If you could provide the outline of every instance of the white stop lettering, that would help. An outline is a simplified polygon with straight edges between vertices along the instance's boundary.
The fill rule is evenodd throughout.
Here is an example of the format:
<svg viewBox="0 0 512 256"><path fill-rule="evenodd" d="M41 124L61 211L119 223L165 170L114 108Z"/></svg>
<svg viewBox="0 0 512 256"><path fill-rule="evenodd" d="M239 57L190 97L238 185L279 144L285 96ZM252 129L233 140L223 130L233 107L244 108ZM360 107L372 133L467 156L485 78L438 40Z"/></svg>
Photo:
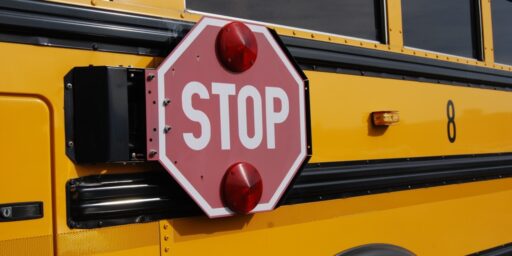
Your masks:
<svg viewBox="0 0 512 256"><path fill-rule="evenodd" d="M258 148L261 144L263 139L264 131L266 132L266 147L269 149L276 149L276 143L275 130L277 124L285 122L289 113L289 101L286 93L281 87L265 87L264 101L265 111L263 109L263 100L258 90L253 85L246 85L242 87L236 95L236 84L213 82L211 88L211 94L218 96L219 106L221 150L227 150L231 149L231 132L230 128L232 116L230 114L230 96L236 96L237 107L238 133L239 140L244 147L248 149L253 149ZM183 138L187 146L194 150L201 150L208 146L211 139L211 126L209 117L203 111L193 108L192 103L192 97L197 94L200 99L211 100L208 90L201 82L193 81L187 84L182 93L182 109L188 119L200 125L200 133L197 138L190 132L183 133ZM251 137L248 133L247 106L250 97L253 107L253 115L254 135ZM276 99L280 101L281 109L277 113L274 103ZM266 125L264 129L263 124L263 118L265 118Z"/></svg>

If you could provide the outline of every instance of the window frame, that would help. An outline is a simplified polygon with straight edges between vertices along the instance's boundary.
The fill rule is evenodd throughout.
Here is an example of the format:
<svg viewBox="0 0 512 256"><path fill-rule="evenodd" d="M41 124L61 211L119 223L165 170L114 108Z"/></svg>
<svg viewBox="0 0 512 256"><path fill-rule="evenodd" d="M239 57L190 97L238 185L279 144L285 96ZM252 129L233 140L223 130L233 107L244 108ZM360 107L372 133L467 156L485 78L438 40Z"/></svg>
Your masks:
<svg viewBox="0 0 512 256"><path fill-rule="evenodd" d="M507 64L508 63L498 62L496 60L496 56L498 55L496 52L496 47L495 49L496 42L495 37L496 39L496 34L494 28L494 19L492 5L493 5L493 1L490 1L490 5L491 21L491 25L490 23L492 34L491 36L492 40L492 47L494 64L496 65L507 66L512 66L512 62Z"/></svg>
<svg viewBox="0 0 512 256"><path fill-rule="evenodd" d="M298 31L318 35L322 35L330 37L340 37L346 39L365 42L374 44L378 44L389 45L388 19L387 14L387 0L377 0L379 5L380 13L377 18L380 18L381 23L378 29L379 36L379 40L374 40L358 37L341 34L332 33L309 29L280 24L276 23L259 21L226 15L213 13L191 9L187 8L187 0L183 0L184 4L184 10L189 13L204 16L204 15L224 19L228 19L233 20L271 27L275 27L289 30L294 31Z"/></svg>
<svg viewBox="0 0 512 256"><path fill-rule="evenodd" d="M481 0L469 0L473 1L474 9L471 14L472 19L470 24L474 27L476 40L475 38L476 57L471 57L465 56L436 51L412 46L407 46L405 38L404 33L402 34L403 42L403 48L409 50L414 51L418 51L443 56L461 59L485 62L484 43L483 24L482 15L482 11ZM404 22L403 7L403 2L402 5L402 23Z"/></svg>

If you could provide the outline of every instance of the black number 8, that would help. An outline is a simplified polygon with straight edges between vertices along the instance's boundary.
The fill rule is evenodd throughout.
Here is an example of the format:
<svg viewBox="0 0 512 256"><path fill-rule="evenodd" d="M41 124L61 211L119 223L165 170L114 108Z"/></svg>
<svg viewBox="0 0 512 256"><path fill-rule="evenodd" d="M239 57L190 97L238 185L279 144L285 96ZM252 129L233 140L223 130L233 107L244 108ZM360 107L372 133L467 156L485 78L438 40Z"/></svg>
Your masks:
<svg viewBox="0 0 512 256"><path fill-rule="evenodd" d="M454 103L451 101L453 100L448 100L447 107L447 119L448 117L447 130L448 138L451 143L454 143L456 139L456 133L455 114L455 110Z"/></svg>

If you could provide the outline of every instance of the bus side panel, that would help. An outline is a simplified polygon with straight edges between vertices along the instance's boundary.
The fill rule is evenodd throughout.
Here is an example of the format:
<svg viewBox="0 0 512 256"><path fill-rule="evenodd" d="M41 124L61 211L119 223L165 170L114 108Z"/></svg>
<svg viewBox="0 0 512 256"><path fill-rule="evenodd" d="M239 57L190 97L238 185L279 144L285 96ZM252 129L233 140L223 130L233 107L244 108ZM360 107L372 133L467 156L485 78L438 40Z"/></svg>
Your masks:
<svg viewBox="0 0 512 256"><path fill-rule="evenodd" d="M275 210L250 216L238 216L224 219L188 218L161 221L162 253L167 251L174 255L333 255L344 250L365 244L382 243L401 246L419 255L462 255L510 242L509 230L512 224L506 217L512 212L512 208L506 203L512 195L511 178L459 184L292 205L285 205ZM306 71L310 84L313 155L311 162L331 162L355 160L397 158L422 157L512 152L511 121L512 95L505 91L397 79ZM371 111L397 111L401 114L399 124L379 128L372 125L370 118ZM450 142L450 135L456 138Z"/></svg>
<svg viewBox="0 0 512 256"><path fill-rule="evenodd" d="M351 248L367 244L381 243L395 245L408 249L416 255L465 255L510 242L512 225L512 204L507 203L512 196L512 178L460 184L404 191L301 204L290 206L283 206L273 211L247 216L238 216L229 218L209 219L207 217L185 218L161 221L162 245L162 255L306 255L333 255Z"/></svg>
<svg viewBox="0 0 512 256"><path fill-rule="evenodd" d="M328 162L398 158L483 154L512 152L512 134L509 129L512 125L512 94L506 91L414 81L354 75L314 72L306 72L310 82L312 133L314 154L310 162ZM398 111L401 119L397 124L386 127L376 127L372 125L370 114L375 111Z"/></svg>
<svg viewBox="0 0 512 256"><path fill-rule="evenodd" d="M158 222L110 227L91 230L71 229L67 226L66 183L69 179L90 175L146 171L143 167L124 165L96 165L78 166L73 164L65 154L66 145L64 133L64 89L63 78L74 66L102 65L117 66L154 67L153 58L149 57L94 51L5 43L0 43L0 50L5 53L5 61L0 62L0 124L0 204L18 201L44 201L44 219L6 223L0 222L0 255L25 255L25 249L29 255L53 255L52 244L55 240L55 255L154 255L159 253L159 231ZM52 183L53 174L54 197L52 213L51 189ZM52 239L52 214L55 221L55 233ZM47 250L37 246L44 239ZM51 158L54 159L54 174L51 173ZM36 98L22 97L24 95L35 95Z"/></svg>
<svg viewBox="0 0 512 256"><path fill-rule="evenodd" d="M146 255L150 256L159 255L159 243L160 235L158 222L149 222L151 223L125 225L87 230L80 230L77 232L70 232L57 235L59 255L64 255L68 256L81 255L121 256L133 256Z"/></svg>
<svg viewBox="0 0 512 256"><path fill-rule="evenodd" d="M0 206L9 207L17 203L36 202L43 202L43 217L34 219L0 222L0 255L53 255L52 216L51 175L50 111L46 103L38 98L13 95L7 95L0 93L0 198ZM10 216L17 216L13 209Z"/></svg>

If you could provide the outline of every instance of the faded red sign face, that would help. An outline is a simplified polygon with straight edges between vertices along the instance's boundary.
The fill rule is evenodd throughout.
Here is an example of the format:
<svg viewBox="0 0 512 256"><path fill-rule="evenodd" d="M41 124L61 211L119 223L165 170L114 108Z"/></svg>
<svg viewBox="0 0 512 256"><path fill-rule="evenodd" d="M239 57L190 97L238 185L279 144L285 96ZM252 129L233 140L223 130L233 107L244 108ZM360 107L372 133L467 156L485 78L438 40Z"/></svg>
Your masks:
<svg viewBox="0 0 512 256"><path fill-rule="evenodd" d="M155 156L174 178L210 217L220 217L234 214L222 200L221 189L223 178L228 168L236 163L242 162L251 164L260 175L263 189L258 203L251 212L257 212L273 209L291 181L308 156L307 119L306 111L307 85L304 79L267 28L259 25L245 24L254 35L257 46L257 55L250 68L241 72L233 72L225 68L219 60L216 48L216 40L220 30L231 21L203 17L166 59L156 71L156 79L146 85L158 94L152 98L159 103L152 107L148 106L148 135L152 142L148 143L148 151L153 150L158 152Z"/></svg>

